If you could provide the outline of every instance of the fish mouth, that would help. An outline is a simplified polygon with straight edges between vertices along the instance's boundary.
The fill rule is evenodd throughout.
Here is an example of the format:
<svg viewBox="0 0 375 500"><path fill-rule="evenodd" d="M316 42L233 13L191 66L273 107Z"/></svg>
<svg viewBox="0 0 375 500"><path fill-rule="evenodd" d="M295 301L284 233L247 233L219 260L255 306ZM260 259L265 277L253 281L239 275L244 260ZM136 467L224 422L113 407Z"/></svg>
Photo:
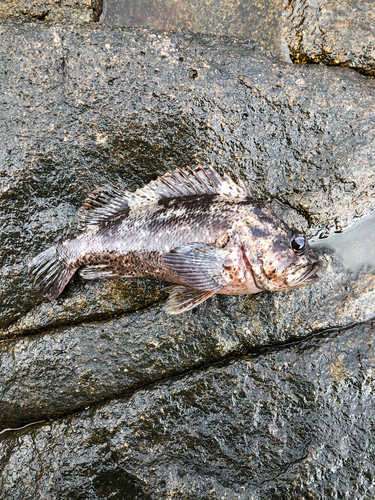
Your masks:
<svg viewBox="0 0 375 500"><path fill-rule="evenodd" d="M315 262L304 266L298 269L291 274L287 278L288 286L294 288L307 285L314 283L317 279L317 273L319 266L319 262Z"/></svg>

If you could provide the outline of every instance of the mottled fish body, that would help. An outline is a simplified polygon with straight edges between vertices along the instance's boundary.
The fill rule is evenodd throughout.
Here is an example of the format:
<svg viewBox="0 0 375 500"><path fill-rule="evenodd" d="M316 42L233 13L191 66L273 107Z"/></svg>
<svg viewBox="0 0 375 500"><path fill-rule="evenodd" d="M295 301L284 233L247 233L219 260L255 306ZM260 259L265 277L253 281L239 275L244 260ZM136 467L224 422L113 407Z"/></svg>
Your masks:
<svg viewBox="0 0 375 500"><path fill-rule="evenodd" d="M102 187L91 195L79 212L78 217L85 231L76 238L62 241L38 255L29 263L29 274L35 288L50 300L57 298L76 271L85 279L92 279L116 277L133 278L145 277L158 279L178 285L171 289L165 308L169 313L178 313L191 309L214 294L252 294L267 290L283 290L311 283L315 277L317 260L301 232L289 227L267 206L253 198L250 190L241 180L236 185L226 174L222 177L211 167L199 167L195 169L177 170L161 177L133 193L110 186Z"/></svg>

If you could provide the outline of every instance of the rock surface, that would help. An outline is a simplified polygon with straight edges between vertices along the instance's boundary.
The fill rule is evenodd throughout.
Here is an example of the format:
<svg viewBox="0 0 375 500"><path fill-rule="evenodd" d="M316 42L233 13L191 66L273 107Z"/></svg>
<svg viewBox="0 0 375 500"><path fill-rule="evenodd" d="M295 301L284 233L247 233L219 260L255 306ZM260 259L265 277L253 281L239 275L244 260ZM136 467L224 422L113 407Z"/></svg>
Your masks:
<svg viewBox="0 0 375 500"><path fill-rule="evenodd" d="M276 294L266 293L245 297L216 297L187 314L170 318L161 309L164 285L157 282L119 280L86 282L76 277L56 303L45 302L30 287L25 266L32 256L62 238L77 234L76 211L96 186L112 183L133 190L174 167L209 163L250 183L256 196L269 201L279 214L314 238L342 228L375 208L373 169L374 165L375 90L371 80L346 68L284 65L254 43L181 32L166 34L140 29L65 26L3 22L0 26L0 104L1 166L0 229L1 233L0 324L1 430L51 418L56 421L2 435L2 498L34 498L38 490L48 498L122 498L155 498L266 498L315 498L336 490L338 499L344 490L372 496L372 438L368 435L373 411L370 394L374 387L369 370L373 327L367 323L345 331L336 330L375 317L375 267L363 268L357 275L343 268L335 251L321 249L320 281L311 287ZM302 339L334 327L337 336L310 341L271 352L266 346ZM248 374L251 391L236 408L235 385ZM170 427L164 436L156 421L165 410ZM94 406L135 391L133 396L99 407ZM155 387L140 388L176 376L181 378ZM233 357L230 366L203 367ZM244 353L261 352L258 358L239 358ZM264 396L266 417L256 405ZM330 374L339 355L337 379ZM194 413L194 400L200 405L201 415ZM174 432L180 424L192 432ZM360 447L368 439L368 453ZM76 413L91 405L90 412ZM126 436L127 448L119 436Z"/></svg>
<svg viewBox="0 0 375 500"><path fill-rule="evenodd" d="M292 61L298 63L319 63L344 66L353 68L364 74L375 76L375 9L373 0L363 0L359 2L355 0L288 0L285 12L286 25L285 36Z"/></svg>
<svg viewBox="0 0 375 500"><path fill-rule="evenodd" d="M277 294L265 293L255 296L229 297L219 296L189 313L175 317L169 316L157 307L149 308L139 312L96 322L87 322L63 327L55 326L58 319L63 323L66 319L61 317L60 310L48 304L52 317L44 309L43 314L32 315L34 329L18 332L23 337L0 344L2 395L0 402L0 429L19 426L33 421L53 417L122 395L159 379L185 372L194 367L205 365L245 351L257 350L268 345L305 337L319 331L338 326L347 326L359 321L367 320L375 315L375 272L362 273L355 279L343 271L333 254L321 252L322 265L320 282L311 287ZM38 334L38 320L48 317L52 320L48 332ZM76 308L78 300L68 300L64 308ZM117 301L116 290L112 288L112 300ZM19 324L27 324L28 314Z"/></svg>
<svg viewBox="0 0 375 500"><path fill-rule="evenodd" d="M101 0L0 0L0 19L21 19L60 22L82 24L99 20L101 9Z"/></svg>
<svg viewBox="0 0 375 500"><path fill-rule="evenodd" d="M0 130L4 146L1 152L1 226L3 246L0 250L3 273L0 283L0 326L4 328L42 300L30 287L25 267L31 257L63 237L76 234L76 211L95 186L112 183L131 189L144 185L158 174L187 164L210 163L236 177L240 175L251 184L257 197L272 201L275 208L291 222L307 231L310 237L341 229L353 219L374 209L373 151L375 112L375 90L370 80L349 70L287 65L272 59L254 44L182 33L163 35L142 30L109 29L98 26L72 27L3 23L0 28L2 37L0 87L2 97Z"/></svg>
<svg viewBox="0 0 375 500"><path fill-rule="evenodd" d="M15 433L7 432L0 443L1 481L0 498L5 500L28 499L143 499L171 498L176 499L212 499L223 498L242 500L337 498L369 499L375 496L374 464L372 458L375 451L374 423L375 411L374 397L375 355L373 340L375 325L367 324L304 344L269 350L257 356L238 359L223 366L213 366L139 391L133 395L57 421L44 423Z"/></svg>
<svg viewBox="0 0 375 500"><path fill-rule="evenodd" d="M99 21L109 25L132 26L146 26L159 30L189 29L195 32L231 36L244 40L252 39L263 45L283 59L290 61L284 41L281 35L283 22L283 0L238 0L234 1L222 0L185 0L181 2L166 0L110 0L104 2L103 13Z"/></svg>

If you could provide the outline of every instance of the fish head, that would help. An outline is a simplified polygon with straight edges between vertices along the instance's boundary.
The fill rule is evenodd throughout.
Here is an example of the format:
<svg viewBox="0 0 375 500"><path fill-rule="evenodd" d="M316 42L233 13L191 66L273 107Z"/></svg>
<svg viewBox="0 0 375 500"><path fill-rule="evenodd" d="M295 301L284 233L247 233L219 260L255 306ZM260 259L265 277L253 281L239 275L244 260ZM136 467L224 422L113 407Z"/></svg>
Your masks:
<svg viewBox="0 0 375 500"><path fill-rule="evenodd" d="M254 281L259 289L274 291L286 290L303 286L313 283L317 278L316 274L319 263L318 258L309 245L308 241L303 232L289 226L268 207L261 207L253 215L239 224L237 230L244 250L244 254L252 270Z"/></svg>

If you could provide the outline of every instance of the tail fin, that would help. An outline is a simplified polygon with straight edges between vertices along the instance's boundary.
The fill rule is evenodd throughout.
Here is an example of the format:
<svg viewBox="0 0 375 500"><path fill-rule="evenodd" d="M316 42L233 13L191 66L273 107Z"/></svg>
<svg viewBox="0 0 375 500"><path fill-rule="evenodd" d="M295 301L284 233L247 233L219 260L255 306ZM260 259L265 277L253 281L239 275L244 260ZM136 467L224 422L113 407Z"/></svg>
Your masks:
<svg viewBox="0 0 375 500"><path fill-rule="evenodd" d="M51 247L39 254L29 263L28 268L29 276L34 288L42 295L50 300L56 299L61 293L77 269L68 266L57 252L57 245Z"/></svg>

